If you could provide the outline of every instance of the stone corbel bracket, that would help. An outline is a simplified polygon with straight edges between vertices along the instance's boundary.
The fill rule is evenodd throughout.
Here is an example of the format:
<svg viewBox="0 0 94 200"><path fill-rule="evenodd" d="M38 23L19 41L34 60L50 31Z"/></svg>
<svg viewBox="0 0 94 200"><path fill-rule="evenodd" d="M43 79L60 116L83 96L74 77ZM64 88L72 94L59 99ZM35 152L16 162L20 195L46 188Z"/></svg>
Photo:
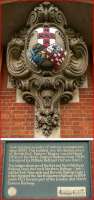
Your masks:
<svg viewBox="0 0 94 200"><path fill-rule="evenodd" d="M68 26L66 19L62 11L61 11L54 5L48 2L44 2L39 5L31 12L23 29L16 33L13 39L8 43L7 52L7 66L9 74L10 74L11 80L15 87L19 88L22 92L23 99L29 103L36 101L37 109L36 119L37 123L37 128L42 129L44 136L49 136L54 128L58 127L59 122L58 103L60 100L64 103L68 103L73 97L73 92L76 88L80 87L84 80L88 64L88 54L87 47L81 36Z"/></svg>

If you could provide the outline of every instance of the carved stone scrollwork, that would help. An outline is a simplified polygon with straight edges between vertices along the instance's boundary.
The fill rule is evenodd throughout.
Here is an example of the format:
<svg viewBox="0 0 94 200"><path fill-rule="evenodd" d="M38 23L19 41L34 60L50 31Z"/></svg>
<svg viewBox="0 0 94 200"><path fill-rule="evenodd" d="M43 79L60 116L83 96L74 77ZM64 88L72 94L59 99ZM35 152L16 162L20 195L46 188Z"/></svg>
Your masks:
<svg viewBox="0 0 94 200"><path fill-rule="evenodd" d="M36 100L37 110L36 118L37 124L37 128L42 129L44 135L49 136L54 128L58 127L59 122L58 103L60 99L64 103L68 103L73 97L73 91L77 88L81 86L84 81L87 68L88 64L88 54L87 47L81 36L73 30L68 27L66 19L62 11L61 11L54 5L49 2L42 3L32 11L31 12L28 18L26 25L22 30L15 34L14 38L9 42L7 50L7 65L8 71L11 77L13 84L22 91L22 95L24 100L29 103L34 103Z"/></svg>

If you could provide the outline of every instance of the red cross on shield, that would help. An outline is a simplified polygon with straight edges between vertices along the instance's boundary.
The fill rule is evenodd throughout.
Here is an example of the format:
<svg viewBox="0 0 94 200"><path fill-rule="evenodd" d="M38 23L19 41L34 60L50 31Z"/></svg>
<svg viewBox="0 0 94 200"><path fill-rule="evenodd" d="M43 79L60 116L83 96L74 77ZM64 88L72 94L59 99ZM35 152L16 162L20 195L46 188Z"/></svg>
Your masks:
<svg viewBox="0 0 94 200"><path fill-rule="evenodd" d="M44 28L39 28L37 29L38 35L37 34L38 39L38 43L40 43L47 48L47 47L53 43L55 43L55 35L56 29L55 28L51 28L47 26L42 27Z"/></svg>

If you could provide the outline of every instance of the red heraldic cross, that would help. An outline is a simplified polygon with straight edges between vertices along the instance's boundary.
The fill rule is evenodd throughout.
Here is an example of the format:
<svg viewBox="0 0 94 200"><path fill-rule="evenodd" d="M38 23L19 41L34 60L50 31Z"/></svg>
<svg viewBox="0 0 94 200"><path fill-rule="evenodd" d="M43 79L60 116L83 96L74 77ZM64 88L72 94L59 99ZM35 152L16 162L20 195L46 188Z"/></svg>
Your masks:
<svg viewBox="0 0 94 200"><path fill-rule="evenodd" d="M45 26L43 29L43 31L44 32L38 33L38 39L43 39L43 45L47 48L50 44L50 39L55 39L55 34L54 33L50 33L50 31L49 27Z"/></svg>

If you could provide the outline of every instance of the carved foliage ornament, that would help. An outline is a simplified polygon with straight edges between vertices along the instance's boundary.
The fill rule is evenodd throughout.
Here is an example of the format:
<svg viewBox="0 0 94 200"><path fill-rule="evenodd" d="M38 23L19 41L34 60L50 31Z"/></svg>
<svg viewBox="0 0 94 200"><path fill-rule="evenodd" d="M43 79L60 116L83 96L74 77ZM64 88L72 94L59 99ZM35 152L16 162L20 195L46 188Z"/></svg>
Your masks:
<svg viewBox="0 0 94 200"><path fill-rule="evenodd" d="M73 97L73 91L83 83L85 76L86 71L88 64L88 53L86 45L81 36L72 29L68 27L66 19L62 11L61 11L54 5L48 2L42 3L32 11L29 16L26 24L23 29L16 34L13 39L9 42L7 50L7 67L12 81L15 85L18 88L22 91L22 95L24 100L29 103L36 101L37 109L36 119L37 123L37 128L42 129L44 136L49 136L54 128L58 127L59 122L58 103L60 99L64 103L68 103Z"/></svg>

